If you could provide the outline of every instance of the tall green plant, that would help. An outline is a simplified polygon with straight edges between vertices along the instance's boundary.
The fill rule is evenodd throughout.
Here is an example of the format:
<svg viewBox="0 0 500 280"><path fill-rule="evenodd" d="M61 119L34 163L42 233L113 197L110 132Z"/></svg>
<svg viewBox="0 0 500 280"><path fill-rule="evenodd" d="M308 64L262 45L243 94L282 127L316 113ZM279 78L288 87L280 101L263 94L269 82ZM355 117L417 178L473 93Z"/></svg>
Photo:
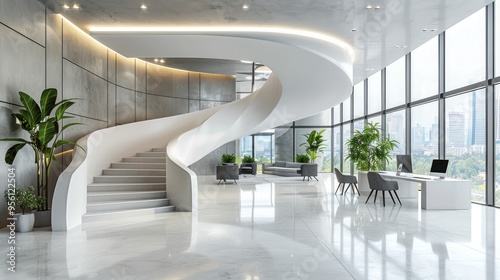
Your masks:
<svg viewBox="0 0 500 280"><path fill-rule="evenodd" d="M324 144L325 140L322 135L325 131L325 129L319 131L313 130L308 134L303 134L306 138L306 142L300 144L300 146L305 146L307 155L310 157L312 163L315 163L315 161L318 155L318 153L323 153L327 146L328 145Z"/></svg>
<svg viewBox="0 0 500 280"><path fill-rule="evenodd" d="M351 159L356 166L357 170L362 171L379 170L383 170L383 164L391 159L390 151L393 151L398 146L399 142L395 140L392 140L383 135L380 128L379 123L367 123L362 131L356 130L351 138L345 142L348 149L346 159Z"/></svg>
<svg viewBox="0 0 500 280"><path fill-rule="evenodd" d="M76 143L66 140L59 139L63 131L72 126L82 124L80 123L69 123L61 127L60 120L74 118L66 115L66 110L74 104L73 99L66 99L56 103L57 97L57 90L53 88L48 88L43 91L40 99L39 105L34 99L24 92L19 92L20 99L23 106L18 113L11 114L21 126L21 128L29 133L29 139L17 138L6 138L0 139L2 141L19 142L9 148L5 155L5 163L12 164L15 159L18 152L27 145L31 147L35 153L35 162L37 165L37 194L45 199L45 201L39 210L44 210L48 209L48 192L49 172L52 162L55 158L54 153L57 148L65 144L73 145L77 145ZM50 114L55 110L54 117Z"/></svg>

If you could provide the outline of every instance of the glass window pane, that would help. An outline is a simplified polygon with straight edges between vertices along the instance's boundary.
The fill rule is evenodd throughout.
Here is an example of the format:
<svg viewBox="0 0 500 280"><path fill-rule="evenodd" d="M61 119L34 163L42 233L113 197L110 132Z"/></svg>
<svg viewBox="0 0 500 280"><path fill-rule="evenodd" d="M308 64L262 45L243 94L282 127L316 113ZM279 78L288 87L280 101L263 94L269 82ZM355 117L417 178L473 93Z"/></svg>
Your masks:
<svg viewBox="0 0 500 280"><path fill-rule="evenodd" d="M354 118L360 117L364 115L364 82L361 82L354 86L353 97L354 95Z"/></svg>
<svg viewBox="0 0 500 280"><path fill-rule="evenodd" d="M247 136L245 137L240 139L240 157L243 158L243 156L247 155L252 156L252 136Z"/></svg>
<svg viewBox="0 0 500 280"><path fill-rule="evenodd" d="M340 126L337 126L333 128L333 154L334 168L336 168L340 170L340 160L341 140L341 131Z"/></svg>
<svg viewBox="0 0 500 280"><path fill-rule="evenodd" d="M466 179L472 181L471 196L472 201L481 203L485 203L485 168L486 164L485 147L486 134L485 93L484 89L449 98L445 100L446 109L445 113L446 129L447 134L445 155L449 162L447 175L452 177Z"/></svg>
<svg viewBox="0 0 500 280"><path fill-rule="evenodd" d="M324 142L327 146L323 152L324 153L318 153L318 158L317 156L316 162L318 165L318 171L323 172L331 172L331 129L326 129L322 134L323 138L327 141ZM322 128L297 128L296 131L296 142L295 140L296 145L295 149L297 154L306 154L305 146L300 146L300 144L305 143L306 139L305 134L309 134L313 130L319 131L324 129Z"/></svg>
<svg viewBox="0 0 500 280"><path fill-rule="evenodd" d="M500 37L500 5L497 3L495 3L495 36L496 40L495 47L495 75L498 76L500 75L500 41L499 43ZM499 196L495 196L496 199ZM500 196L498 199L500 200Z"/></svg>
<svg viewBox="0 0 500 280"><path fill-rule="evenodd" d="M393 63L386 68L386 108L389 109L401 105L405 103L405 85L406 81L405 68L405 57L402 58Z"/></svg>
<svg viewBox="0 0 500 280"><path fill-rule="evenodd" d="M424 174L428 174L432 163L432 159L438 158L438 103L435 102L430 103L411 108L411 150L413 169L413 173Z"/></svg>
<svg viewBox="0 0 500 280"><path fill-rule="evenodd" d="M406 154L405 150L406 148L406 132L405 128L406 120L405 110L400 110L402 111L398 111L386 114L386 130L387 136L391 139L399 142L397 149L396 147L391 154L393 158L388 162L386 166L386 170L395 171L397 170L396 155Z"/></svg>
<svg viewBox="0 0 500 280"><path fill-rule="evenodd" d="M333 108L334 118L333 123L335 124L339 124L341 122L340 113L340 104L338 105Z"/></svg>
<svg viewBox="0 0 500 280"><path fill-rule="evenodd" d="M254 142L255 156L256 162L260 165L262 164L274 162L274 157L275 145L274 136L273 132L268 134L259 134L254 136Z"/></svg>
<svg viewBox="0 0 500 280"><path fill-rule="evenodd" d="M380 71L368 78L368 114L369 114L380 111L381 109L381 73Z"/></svg>
<svg viewBox="0 0 500 280"><path fill-rule="evenodd" d="M377 123L380 124L381 127L381 123L382 121L381 116L374 116L376 117L369 118L368 117L367 122L373 123Z"/></svg>
<svg viewBox="0 0 500 280"><path fill-rule="evenodd" d="M449 29L445 33L446 38L445 51L446 74L445 85L447 91L485 80L485 47L486 41L485 36L486 30L485 13L485 9L480 10Z"/></svg>
<svg viewBox="0 0 500 280"><path fill-rule="evenodd" d="M495 173L495 206L500 206L500 94L497 94L495 98L496 98L495 103L495 128L496 150L496 155L495 159L496 163L495 168L496 168ZM495 87L495 92L500 92L500 84Z"/></svg>
<svg viewBox="0 0 500 280"><path fill-rule="evenodd" d="M351 133L350 124L345 124L347 125L342 125L343 141L342 145L343 149L344 160L343 165L342 172L351 173L351 160L345 158L348 149L347 148L346 143L351 137Z"/></svg>
<svg viewBox="0 0 500 280"><path fill-rule="evenodd" d="M331 109L329 109L315 115L296 121L296 125L330 125L332 124L331 117Z"/></svg>
<svg viewBox="0 0 500 280"><path fill-rule="evenodd" d="M438 36L432 39L412 52L411 55L411 101L422 99L433 95L437 95L439 90L438 79L438 65L439 61L438 54Z"/></svg>
<svg viewBox="0 0 500 280"><path fill-rule="evenodd" d="M350 97L347 99L342 103L343 105L342 110L343 108L343 122L350 120L351 120L351 112L350 108L351 101L351 97Z"/></svg>

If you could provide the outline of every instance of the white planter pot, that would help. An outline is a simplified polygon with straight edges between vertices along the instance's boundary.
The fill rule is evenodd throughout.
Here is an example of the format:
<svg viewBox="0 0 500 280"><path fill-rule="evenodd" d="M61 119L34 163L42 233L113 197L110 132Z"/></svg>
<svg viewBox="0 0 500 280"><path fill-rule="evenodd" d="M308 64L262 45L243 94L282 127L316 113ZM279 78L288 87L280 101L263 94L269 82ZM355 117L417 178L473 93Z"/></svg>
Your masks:
<svg viewBox="0 0 500 280"><path fill-rule="evenodd" d="M357 178L358 182L358 186L360 193L364 193L365 194L370 192L371 190L369 186L367 174L369 172L365 171L358 171L358 175Z"/></svg>
<svg viewBox="0 0 500 280"><path fill-rule="evenodd" d="M15 231L18 232L29 232L33 230L34 222L35 218L33 213L22 214L18 213L20 214L14 214L14 218L18 218L15 221Z"/></svg>
<svg viewBox="0 0 500 280"><path fill-rule="evenodd" d="M51 210L47 210L43 211L38 211L34 212L35 216L35 222L34 226L37 227L46 227L51 225Z"/></svg>

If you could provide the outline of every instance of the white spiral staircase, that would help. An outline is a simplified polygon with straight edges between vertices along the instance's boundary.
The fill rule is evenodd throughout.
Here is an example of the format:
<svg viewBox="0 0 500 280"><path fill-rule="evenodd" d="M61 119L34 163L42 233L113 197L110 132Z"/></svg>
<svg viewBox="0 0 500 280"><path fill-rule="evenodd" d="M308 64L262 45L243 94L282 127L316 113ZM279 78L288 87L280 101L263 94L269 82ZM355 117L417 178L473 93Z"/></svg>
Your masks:
<svg viewBox="0 0 500 280"><path fill-rule="evenodd" d="M112 163L141 151L158 147L166 147L166 191L172 205L181 211L197 211L197 175L187 167L223 144L253 133L289 123L333 107L347 98L352 92L352 69L353 53L349 47L335 39L314 33L297 33L280 30L244 31L188 31L180 32L167 30L148 33L140 32L119 32L103 31L91 33L94 37L116 51L130 57L178 57L211 58L258 61L271 68L273 73L261 89L240 100L214 108L187 114L118 126L96 131L78 141L86 150L86 154L78 149L71 164L59 177L53 199L52 230L68 230L81 224L83 215L89 215L87 209L87 186Z"/></svg>

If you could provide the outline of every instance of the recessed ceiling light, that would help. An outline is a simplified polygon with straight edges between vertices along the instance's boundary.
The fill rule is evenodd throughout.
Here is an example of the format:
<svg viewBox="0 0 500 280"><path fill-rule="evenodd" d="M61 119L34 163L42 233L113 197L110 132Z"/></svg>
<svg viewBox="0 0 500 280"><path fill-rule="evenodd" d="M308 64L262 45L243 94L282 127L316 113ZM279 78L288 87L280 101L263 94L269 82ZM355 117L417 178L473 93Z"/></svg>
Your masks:
<svg viewBox="0 0 500 280"><path fill-rule="evenodd" d="M380 5L376 5L375 7L374 5L374 9L379 10L377 9L381 9L381 6Z"/></svg>
<svg viewBox="0 0 500 280"><path fill-rule="evenodd" d="M437 31L437 28L431 28L433 29L430 29L428 30L433 32Z"/></svg>
<svg viewBox="0 0 500 280"><path fill-rule="evenodd" d="M72 9L78 10L79 8L80 10L80 6L78 4L74 4L72 7Z"/></svg>
<svg viewBox="0 0 500 280"><path fill-rule="evenodd" d="M154 62L158 62L159 60L160 59L156 58L155 57Z"/></svg>
<svg viewBox="0 0 500 280"><path fill-rule="evenodd" d="M143 10L147 10L148 9L147 5L143 4L139 7Z"/></svg>
<svg viewBox="0 0 500 280"><path fill-rule="evenodd" d="M165 63L165 60L164 59L160 59L160 63L163 63L161 64Z"/></svg>
<svg viewBox="0 0 500 280"><path fill-rule="evenodd" d="M395 48L399 48L403 49L407 48L407 45L396 45Z"/></svg>
<svg viewBox="0 0 500 280"><path fill-rule="evenodd" d="M426 28L423 28L422 31L424 32L426 32L430 29Z"/></svg>
<svg viewBox="0 0 500 280"><path fill-rule="evenodd" d="M372 9L374 7L370 4L369 4L364 8L368 9Z"/></svg>
<svg viewBox="0 0 500 280"><path fill-rule="evenodd" d="M71 7L66 4L64 4L63 7L65 9L71 9L69 8Z"/></svg>
<svg viewBox="0 0 500 280"><path fill-rule="evenodd" d="M241 7L245 10L246 10L250 7L249 6L245 4Z"/></svg>
<svg viewBox="0 0 500 280"><path fill-rule="evenodd" d="M358 31L358 28L353 28L352 27L351 32L355 32Z"/></svg>
<svg viewBox="0 0 500 280"><path fill-rule="evenodd" d="M374 68L367 68L364 70L370 71L374 70Z"/></svg>

